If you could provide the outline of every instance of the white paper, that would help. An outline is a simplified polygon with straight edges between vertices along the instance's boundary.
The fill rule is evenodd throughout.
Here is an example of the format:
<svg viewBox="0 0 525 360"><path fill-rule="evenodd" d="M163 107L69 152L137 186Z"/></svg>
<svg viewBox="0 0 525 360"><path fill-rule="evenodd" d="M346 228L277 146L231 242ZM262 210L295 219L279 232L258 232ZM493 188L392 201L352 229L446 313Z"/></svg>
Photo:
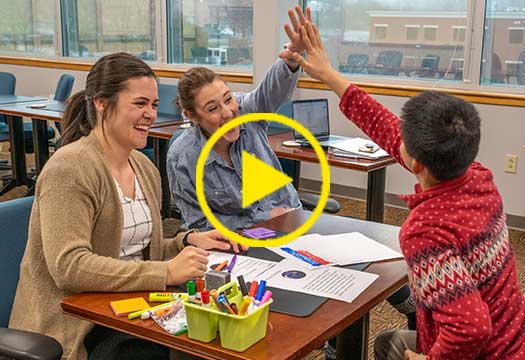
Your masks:
<svg viewBox="0 0 525 360"><path fill-rule="evenodd" d="M281 247L287 247L296 250L304 250L329 262L335 265L348 265L366 262L372 262L399 258L403 255L378 242L373 240L358 232L354 232L332 235L327 235L311 234L302 236L291 242L279 247L273 247L268 249L282 256L295 262L306 263L294 256L282 250Z"/></svg>
<svg viewBox="0 0 525 360"><path fill-rule="evenodd" d="M345 156L344 153L348 153L349 156L356 155L361 157L376 159L390 155L384 150L380 149L373 153L359 151L359 149L370 143L371 144L378 145L368 139L358 138L357 137L335 143L330 146L333 150L334 155Z"/></svg>
<svg viewBox="0 0 525 360"><path fill-rule="evenodd" d="M330 298L347 302L351 302L379 277L378 275L353 270L334 267L313 268L307 265L305 266L300 265L296 262L284 259L266 271L261 279L265 279L268 286Z"/></svg>
<svg viewBox="0 0 525 360"><path fill-rule="evenodd" d="M236 262L231 273L231 279L236 281L237 276L243 275L245 281L248 282L259 279L261 275L276 264L275 262L244 256L238 255ZM232 254L211 251L208 257L208 270L210 270L217 265L221 263L225 260L228 260L229 265L234 255Z"/></svg>

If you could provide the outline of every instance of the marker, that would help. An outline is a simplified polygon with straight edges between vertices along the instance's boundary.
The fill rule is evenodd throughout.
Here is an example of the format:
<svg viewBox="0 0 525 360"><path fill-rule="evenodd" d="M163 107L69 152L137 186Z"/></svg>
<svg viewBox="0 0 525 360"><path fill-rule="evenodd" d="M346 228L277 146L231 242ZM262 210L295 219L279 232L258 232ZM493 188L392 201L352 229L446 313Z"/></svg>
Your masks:
<svg viewBox="0 0 525 360"><path fill-rule="evenodd" d="M179 293L173 292L175 293L163 292L159 292L155 293L150 293L149 296L149 301L152 302L164 302L173 301L179 299L186 299L188 295L186 294L188 293Z"/></svg>
<svg viewBox="0 0 525 360"><path fill-rule="evenodd" d="M148 317L145 319L149 318L149 313L150 311L154 311L161 308L168 307L175 303L177 301L171 301L173 302L165 303L156 306L144 309L128 314L128 319L132 320L133 319L140 317L142 317L143 314L148 313Z"/></svg>
<svg viewBox="0 0 525 360"><path fill-rule="evenodd" d="M225 267L227 266L228 262L227 260L224 260L222 263L217 266L217 267L213 270L220 271Z"/></svg>
<svg viewBox="0 0 525 360"><path fill-rule="evenodd" d="M201 299L201 293L204 289L205 285L204 283L204 279L202 278L198 278L195 280L196 288L196 297L197 299Z"/></svg>
<svg viewBox="0 0 525 360"><path fill-rule="evenodd" d="M237 277L238 282L240 287L241 292L243 296L243 297L248 295L248 290L243 276L241 275Z"/></svg>
<svg viewBox="0 0 525 360"><path fill-rule="evenodd" d="M235 315L235 313L231 307L226 300L224 295L220 295L218 298L219 303L223 305L223 306L226 310L226 312L230 314Z"/></svg>
<svg viewBox="0 0 525 360"><path fill-rule="evenodd" d="M208 290L204 289L203 289L201 293L201 299L203 308L204 307L209 307L211 306L210 299L210 293Z"/></svg>
<svg viewBox="0 0 525 360"><path fill-rule="evenodd" d="M233 310L235 314L239 314L237 313L239 312L236 304L235 303L231 303L230 306L232 310Z"/></svg>
<svg viewBox="0 0 525 360"><path fill-rule="evenodd" d="M238 314L242 316L246 315L247 312L250 304L251 304L251 298L247 297L245 297L242 303Z"/></svg>
<svg viewBox="0 0 525 360"><path fill-rule="evenodd" d="M258 284L256 280L252 281L249 292L249 297L252 297L250 298L255 299L256 294L258 286Z"/></svg>
<svg viewBox="0 0 525 360"><path fill-rule="evenodd" d="M256 294L255 301L256 299L256 304L258 304L262 298L266 290L266 282L265 280L261 280L259 283Z"/></svg>
<svg viewBox="0 0 525 360"><path fill-rule="evenodd" d="M270 300L273 294L272 295L272 291L268 290L266 290L259 304L261 305L265 303Z"/></svg>
<svg viewBox="0 0 525 360"><path fill-rule="evenodd" d="M192 280L191 280L187 282L186 286L188 294L188 301L195 301L196 299L196 285L194 281Z"/></svg>
<svg viewBox="0 0 525 360"><path fill-rule="evenodd" d="M227 268L227 272L231 273L236 263L237 259L237 254L235 254L230 262L229 266Z"/></svg>
<svg viewBox="0 0 525 360"><path fill-rule="evenodd" d="M218 300L218 291L214 289L210 291L210 296L211 294L212 300L213 300L218 311L224 311L224 309L220 302Z"/></svg>
<svg viewBox="0 0 525 360"><path fill-rule="evenodd" d="M326 265L331 264L330 262L305 250L298 250L297 252L302 255L307 257L320 264L321 265Z"/></svg>
<svg viewBox="0 0 525 360"><path fill-rule="evenodd" d="M303 255L296 251L288 247L281 247L280 249L303 261L313 266L320 266L321 264L308 257Z"/></svg>

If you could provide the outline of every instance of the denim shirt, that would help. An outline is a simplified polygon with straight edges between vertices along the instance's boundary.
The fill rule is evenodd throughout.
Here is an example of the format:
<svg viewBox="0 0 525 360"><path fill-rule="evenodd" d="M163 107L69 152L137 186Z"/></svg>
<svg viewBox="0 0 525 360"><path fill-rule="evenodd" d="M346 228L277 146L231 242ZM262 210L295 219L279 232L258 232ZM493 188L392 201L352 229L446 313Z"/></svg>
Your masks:
<svg viewBox="0 0 525 360"><path fill-rule="evenodd" d="M297 192L291 183L245 208L242 208L242 151L246 151L278 170L282 171L279 161L269 144L266 132L269 124L263 120L244 124L240 126L240 137L230 146L230 155L233 167L212 149L205 164L204 188L208 204L221 223L231 230L247 227L269 219L271 208L297 208L301 206ZM207 140L198 125L184 131L169 148L167 160L167 170L171 192L181 212L184 222L183 227L204 230L212 228L202 211L196 197L196 166L197 160ZM248 93L233 93L239 105L239 115L255 112L274 112L284 103L290 99L295 89L300 71L292 73L284 62L279 59L266 73L263 80L256 89Z"/></svg>

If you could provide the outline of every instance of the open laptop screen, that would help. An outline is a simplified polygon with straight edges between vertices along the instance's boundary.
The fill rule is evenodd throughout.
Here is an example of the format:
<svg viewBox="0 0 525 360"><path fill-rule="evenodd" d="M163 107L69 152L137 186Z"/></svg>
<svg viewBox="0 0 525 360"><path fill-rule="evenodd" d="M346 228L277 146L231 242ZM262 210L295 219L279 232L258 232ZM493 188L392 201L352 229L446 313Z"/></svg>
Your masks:
<svg viewBox="0 0 525 360"><path fill-rule="evenodd" d="M329 127L328 108L328 99L310 99L308 100L297 100L292 102L292 114L293 118L307 128L316 138L330 135ZM294 140L302 140L305 138L299 133L294 130Z"/></svg>

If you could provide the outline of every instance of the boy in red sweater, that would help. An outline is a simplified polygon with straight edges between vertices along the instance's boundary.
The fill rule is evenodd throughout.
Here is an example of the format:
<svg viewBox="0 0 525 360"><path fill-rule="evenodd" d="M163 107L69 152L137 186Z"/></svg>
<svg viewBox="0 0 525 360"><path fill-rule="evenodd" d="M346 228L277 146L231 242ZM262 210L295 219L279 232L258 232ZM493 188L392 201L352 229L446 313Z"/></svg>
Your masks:
<svg viewBox="0 0 525 360"><path fill-rule="evenodd" d="M308 74L326 84L341 98L340 108L343 113L418 179L414 194L402 196L412 211L400 230L400 245L408 266L409 282L417 307L417 331L393 330L382 333L375 342L375 355L377 360L408 359L446 360L461 359L512 360L525 359L525 301L517 280L515 256L509 242L505 216L500 195L495 185L490 171L475 161L480 141L480 119L474 106L461 99L439 92L425 92L407 101L402 110L401 120L366 93L343 77L331 67L316 27L308 21L301 29L301 35L306 45L307 59L296 53L282 56L293 56Z"/></svg>

